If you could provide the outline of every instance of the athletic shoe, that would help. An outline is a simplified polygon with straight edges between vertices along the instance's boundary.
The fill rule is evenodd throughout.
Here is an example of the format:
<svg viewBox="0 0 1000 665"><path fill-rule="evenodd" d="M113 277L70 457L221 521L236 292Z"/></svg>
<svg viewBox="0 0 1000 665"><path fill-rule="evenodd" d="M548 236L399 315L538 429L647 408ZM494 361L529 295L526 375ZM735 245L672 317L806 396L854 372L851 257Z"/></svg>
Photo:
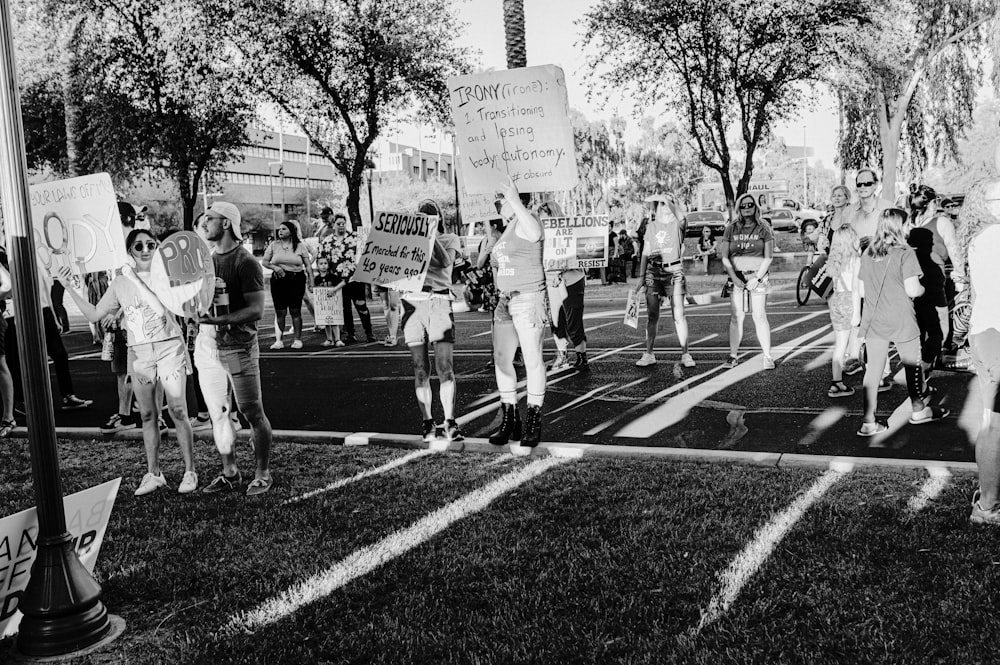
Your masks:
<svg viewBox="0 0 1000 665"><path fill-rule="evenodd" d="M636 363L636 367L645 367L653 365L657 363L657 360L654 354L646 352L644 352L640 358Z"/></svg>
<svg viewBox="0 0 1000 665"><path fill-rule="evenodd" d="M693 358L690 353L685 352L682 355L680 360L682 365L687 368L692 368L696 366L696 364Z"/></svg>
<svg viewBox="0 0 1000 665"><path fill-rule="evenodd" d="M336 348L341 348L346 346L346 343L342 340L337 340L334 344Z"/></svg>
<svg viewBox="0 0 1000 665"><path fill-rule="evenodd" d="M549 366L549 371L554 372L570 368L571 365L565 353L558 353Z"/></svg>
<svg viewBox="0 0 1000 665"><path fill-rule="evenodd" d="M202 493L210 494L233 491L242 484L242 476L238 470L235 476L228 477L222 474L217 477L208 485L202 489Z"/></svg>
<svg viewBox="0 0 1000 665"><path fill-rule="evenodd" d="M143 477L138 487L133 494L136 496L141 496L149 494L161 488L165 488L169 485L162 473L155 475L147 472Z"/></svg>
<svg viewBox="0 0 1000 665"><path fill-rule="evenodd" d="M208 416L197 415L190 418L189 421L192 431L204 431L212 429L212 425L211 418Z"/></svg>
<svg viewBox="0 0 1000 665"><path fill-rule="evenodd" d="M884 377L880 382L878 388L878 392L880 393L888 391L892 389L895 383L888 377Z"/></svg>
<svg viewBox="0 0 1000 665"><path fill-rule="evenodd" d="M387 335L382 342L383 345L387 347L393 347L397 345L397 339L395 336Z"/></svg>
<svg viewBox="0 0 1000 665"><path fill-rule="evenodd" d="M83 409L88 407L92 404L92 400L83 400L74 395L68 395L62 398L61 406L61 410L66 411Z"/></svg>
<svg viewBox="0 0 1000 665"><path fill-rule="evenodd" d="M443 428L445 437L450 441L455 442L459 442L464 440L464 434L457 423L453 418L445 421L445 424Z"/></svg>
<svg viewBox="0 0 1000 665"><path fill-rule="evenodd" d="M355 344L359 342L358 341L356 337L353 333L347 335L346 340L345 340L347 345Z"/></svg>
<svg viewBox="0 0 1000 665"><path fill-rule="evenodd" d="M131 429L135 429L137 425L133 419L132 421L128 415L124 416L115 412L105 424L101 425L100 430L106 434L111 434Z"/></svg>
<svg viewBox="0 0 1000 665"><path fill-rule="evenodd" d="M0 420L0 439L8 437L17 426L17 422L13 419L8 420Z"/></svg>
<svg viewBox="0 0 1000 665"><path fill-rule="evenodd" d="M871 423L863 423L861 428L857 431L857 435L861 437L871 437L886 432L888 429L887 425L876 421Z"/></svg>
<svg viewBox="0 0 1000 665"><path fill-rule="evenodd" d="M848 397L855 394L855 388L848 386L842 382L832 382L828 391L828 397L833 398Z"/></svg>
<svg viewBox="0 0 1000 665"><path fill-rule="evenodd" d="M330 347L334 345L334 341L330 340L324 340L321 345L324 347Z"/></svg>
<svg viewBox="0 0 1000 665"><path fill-rule="evenodd" d="M925 424L938 421L950 415L950 411L939 407L926 406L925 408L910 415L908 422L913 425Z"/></svg>
<svg viewBox="0 0 1000 665"><path fill-rule="evenodd" d="M576 359L573 365L573 369L578 372L585 372L590 370L590 367L586 352L576 352Z"/></svg>
<svg viewBox="0 0 1000 665"><path fill-rule="evenodd" d="M764 356L763 361L763 366L765 370L771 370L775 369L775 363L772 358L768 356Z"/></svg>
<svg viewBox="0 0 1000 665"><path fill-rule="evenodd" d="M269 491L273 485L273 477L269 476L266 478L256 478L248 484L246 495L249 496L255 496L263 494Z"/></svg>
<svg viewBox="0 0 1000 665"><path fill-rule="evenodd" d="M738 356L729 356L723 365L724 368L731 369L737 367L739 363Z"/></svg>
<svg viewBox="0 0 1000 665"><path fill-rule="evenodd" d="M996 505L992 508L988 510L982 508L980 503L981 492L977 489L974 493L972 504L972 511L969 519L972 524L981 524L1000 525L1000 505Z"/></svg>
<svg viewBox="0 0 1000 665"><path fill-rule="evenodd" d="M303 344L301 340L297 339L296 339L290 345L292 349L299 349L303 348Z"/></svg>
<svg viewBox="0 0 1000 665"><path fill-rule="evenodd" d="M198 486L198 474L193 471L187 471L184 475L178 489L178 493L183 494L191 493L197 490Z"/></svg>
<svg viewBox="0 0 1000 665"><path fill-rule="evenodd" d="M422 420L422 438L425 443L429 443L433 441L437 438L437 429L433 419Z"/></svg>
<svg viewBox="0 0 1000 665"><path fill-rule="evenodd" d="M852 376L864 371L865 367L857 358L851 358L845 365L843 371L844 375Z"/></svg>
<svg viewBox="0 0 1000 665"><path fill-rule="evenodd" d="M279 339L274 342L270 347L271 350L280 350L284 349L284 345L283 341Z"/></svg>

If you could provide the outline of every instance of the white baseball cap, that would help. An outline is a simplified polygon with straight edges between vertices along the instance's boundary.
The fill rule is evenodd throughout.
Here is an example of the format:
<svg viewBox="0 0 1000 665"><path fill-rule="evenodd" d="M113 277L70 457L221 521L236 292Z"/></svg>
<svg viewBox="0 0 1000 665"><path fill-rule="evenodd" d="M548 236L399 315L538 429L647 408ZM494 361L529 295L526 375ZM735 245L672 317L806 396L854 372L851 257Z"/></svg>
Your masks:
<svg viewBox="0 0 1000 665"><path fill-rule="evenodd" d="M238 240L242 240L241 215L237 207L232 203L217 201L212 204L207 211L214 212L224 217L230 221L234 235Z"/></svg>

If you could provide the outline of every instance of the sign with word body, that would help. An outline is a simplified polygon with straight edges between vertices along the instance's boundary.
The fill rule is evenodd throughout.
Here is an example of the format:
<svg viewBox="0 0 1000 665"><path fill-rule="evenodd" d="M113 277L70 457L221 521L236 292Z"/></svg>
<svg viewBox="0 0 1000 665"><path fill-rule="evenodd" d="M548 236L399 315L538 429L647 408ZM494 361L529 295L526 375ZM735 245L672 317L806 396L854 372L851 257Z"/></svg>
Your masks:
<svg viewBox="0 0 1000 665"><path fill-rule="evenodd" d="M432 247L437 231L437 217L416 213L394 212L377 212L363 247L352 281L363 282L392 288L402 292L420 291L428 270Z"/></svg>
<svg viewBox="0 0 1000 665"><path fill-rule="evenodd" d="M214 265L209 247L195 232L181 231L168 236L158 248L151 265L149 286L168 310L175 314L192 318L207 311L213 302L215 291L215 276ZM140 236L143 241L147 238Z"/></svg>
<svg viewBox="0 0 1000 665"><path fill-rule="evenodd" d="M578 182L573 132L568 113L569 108L565 76L561 68L553 65L538 66L452 77L448 79L453 119L455 124L465 189L472 194L493 194L508 174L520 192L562 191L572 189Z"/></svg>
<svg viewBox="0 0 1000 665"><path fill-rule="evenodd" d="M343 294L341 288L329 287L315 287L312 292L316 325L344 325Z"/></svg>
<svg viewBox="0 0 1000 665"><path fill-rule="evenodd" d="M541 221L544 231L543 260L545 270L582 269L604 267L608 264L609 217L605 215L582 215L571 217L542 217Z"/></svg>
<svg viewBox="0 0 1000 665"><path fill-rule="evenodd" d="M73 272L72 286L79 291L83 289L83 275L89 272L112 270L122 265L127 257L116 197L110 176L106 172L33 185L29 188L34 242L39 262L50 275L56 275L65 266Z"/></svg>
<svg viewBox="0 0 1000 665"><path fill-rule="evenodd" d="M36 556L38 525L36 509L32 508L0 519L0 638L15 634L22 616L18 607L29 578L30 570ZM118 478L63 498L67 529L73 538L74 549L88 572L93 573L122 478Z"/></svg>

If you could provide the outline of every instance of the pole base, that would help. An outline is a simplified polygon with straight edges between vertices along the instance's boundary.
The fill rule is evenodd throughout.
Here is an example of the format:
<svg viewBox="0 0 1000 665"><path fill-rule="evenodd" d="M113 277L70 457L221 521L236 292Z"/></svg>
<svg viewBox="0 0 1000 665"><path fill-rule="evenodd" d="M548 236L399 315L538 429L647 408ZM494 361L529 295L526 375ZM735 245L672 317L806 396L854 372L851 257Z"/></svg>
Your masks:
<svg viewBox="0 0 1000 665"><path fill-rule="evenodd" d="M64 654L47 656L32 656L21 653L16 642L11 652L11 665L25 665L63 662L89 655L102 650L124 633L126 626L125 620L116 615L108 614L109 628L108 632L97 642L81 649Z"/></svg>

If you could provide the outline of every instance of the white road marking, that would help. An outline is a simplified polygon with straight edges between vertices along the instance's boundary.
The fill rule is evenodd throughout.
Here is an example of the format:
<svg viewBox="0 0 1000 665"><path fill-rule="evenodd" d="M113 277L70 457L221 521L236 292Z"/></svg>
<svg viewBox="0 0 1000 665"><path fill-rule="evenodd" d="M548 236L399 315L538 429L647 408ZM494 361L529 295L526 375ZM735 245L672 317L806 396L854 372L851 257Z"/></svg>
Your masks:
<svg viewBox="0 0 1000 665"><path fill-rule="evenodd" d="M820 346L826 346L830 344L834 341L834 334L831 332L824 336L800 347L787 355L783 360L786 361L790 360L800 355L807 353ZM826 330L832 327L831 323L826 325L819 330Z"/></svg>
<svg viewBox="0 0 1000 665"><path fill-rule="evenodd" d="M911 516L915 515L921 511L931 501L937 498L950 481L951 475L947 468L942 466L929 466L927 469L929 476L915 496L911 497L906 508Z"/></svg>
<svg viewBox="0 0 1000 665"><path fill-rule="evenodd" d="M339 480L329 484L322 488L310 491L284 501L283 505L298 503L318 495L328 493L364 479L387 472L421 458L434 454L432 450L419 450L393 460L380 466L362 471L350 477Z"/></svg>
<svg viewBox="0 0 1000 665"><path fill-rule="evenodd" d="M358 550L324 571L302 581L276 596L265 601L256 608L233 615L223 629L225 633L250 632L274 623L327 596L354 580L360 578L436 536L457 522L486 508L495 500L556 466L568 462L565 458L548 456L511 472L431 513L409 527L396 532L378 542Z"/></svg>
<svg viewBox="0 0 1000 665"><path fill-rule="evenodd" d="M810 488L807 492L799 497L786 509L774 517L764 526L758 530L750 544L735 558L726 571L719 575L721 586L701 615L699 624L689 632L690 637L695 637L706 627L724 615L735 601L744 586L769 557L774 549L808 509L828 491L832 486L846 475L847 470L836 470L832 468L822 475Z"/></svg>
<svg viewBox="0 0 1000 665"><path fill-rule="evenodd" d="M713 334L709 335L689 344L691 346L697 345L709 340L713 339L719 336L717 332Z"/></svg>

